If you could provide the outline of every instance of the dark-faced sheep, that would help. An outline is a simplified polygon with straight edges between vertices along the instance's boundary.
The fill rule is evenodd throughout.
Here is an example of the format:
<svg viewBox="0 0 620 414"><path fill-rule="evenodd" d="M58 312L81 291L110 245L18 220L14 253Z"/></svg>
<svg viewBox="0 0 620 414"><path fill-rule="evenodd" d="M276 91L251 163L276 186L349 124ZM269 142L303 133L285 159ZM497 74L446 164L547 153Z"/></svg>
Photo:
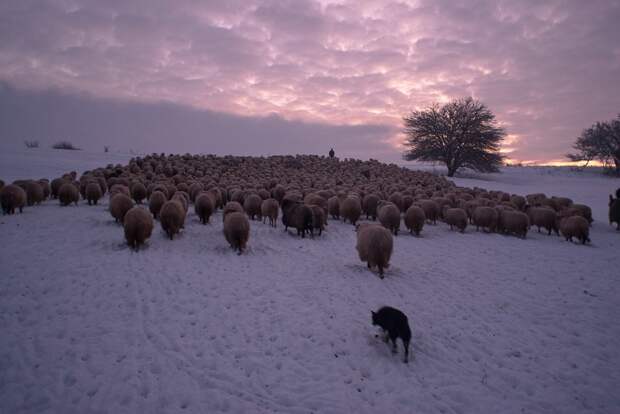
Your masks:
<svg viewBox="0 0 620 414"><path fill-rule="evenodd" d="M533 207L529 205L525 207L525 211L528 216L530 221L530 225L538 227L538 232L540 232L541 227L547 230L550 236L552 231L559 235L558 228L556 223L557 219L557 213L553 209L546 207Z"/></svg>
<svg viewBox="0 0 620 414"><path fill-rule="evenodd" d="M584 217L575 215L573 216L560 218L560 231L563 237L568 241L572 242L572 238L575 237L583 244L590 242L589 235L589 225L588 221Z"/></svg>
<svg viewBox="0 0 620 414"><path fill-rule="evenodd" d="M253 193L247 195L244 200L243 203L244 210L251 220L258 218L258 220L261 220L261 210L262 198L257 194Z"/></svg>
<svg viewBox="0 0 620 414"><path fill-rule="evenodd" d="M379 206L377 210L378 212L378 218L381 225L387 229L395 235L397 235L400 228L400 223L401 219L399 207L391 202L388 202L384 204Z"/></svg>
<svg viewBox="0 0 620 414"><path fill-rule="evenodd" d="M351 224L355 225L361 214L361 205L360 201L358 197L348 196L341 202L340 207L340 215L345 223L348 220Z"/></svg>
<svg viewBox="0 0 620 414"><path fill-rule="evenodd" d="M483 206L477 206L473 211L473 222L476 226L476 231L479 231L479 228L482 227L484 231L493 232L496 230L498 222L498 213L496 209L491 207Z"/></svg>
<svg viewBox="0 0 620 414"><path fill-rule="evenodd" d="M66 181L60 188L58 192L58 197L60 201L61 206L67 206L72 203L78 204L79 200L79 191L77 187L73 184Z"/></svg>
<svg viewBox="0 0 620 414"><path fill-rule="evenodd" d="M357 241L356 248L358 252L360 260L367 263L367 267L371 269L375 266L377 266L380 278L384 279L384 269L388 268L393 249L393 237L389 230L379 224L369 223L362 223L357 228Z"/></svg>
<svg viewBox="0 0 620 414"><path fill-rule="evenodd" d="M407 229L413 234L419 236L423 228L426 218L424 211L420 206L411 205L406 211L404 217L404 222Z"/></svg>
<svg viewBox="0 0 620 414"><path fill-rule="evenodd" d="M465 210L458 208L447 208L447 205L444 211L444 217L446 222L450 227L451 231L455 227L462 233L464 233L467 226L468 220Z"/></svg>
<svg viewBox="0 0 620 414"><path fill-rule="evenodd" d="M109 210L112 216L117 223L123 223L124 218L126 214L134 205L132 200L126 194L118 193L111 196L109 203Z"/></svg>
<svg viewBox="0 0 620 414"><path fill-rule="evenodd" d="M173 240L174 235L178 234L184 226L186 212L180 201L178 199L168 201L163 205L160 211L160 220L162 228L171 240Z"/></svg>
<svg viewBox="0 0 620 414"><path fill-rule="evenodd" d="M98 202L102 195L101 187L99 183L95 181L87 183L85 190L85 197L89 205L93 204L97 205Z"/></svg>
<svg viewBox="0 0 620 414"><path fill-rule="evenodd" d="M261 202L261 214L263 218L263 224L268 217L269 220L269 224L274 227L276 227L279 211L279 204L277 200L273 198L268 198Z"/></svg>
<svg viewBox="0 0 620 414"><path fill-rule="evenodd" d="M282 220L286 232L290 226L296 229L298 234L305 238L306 232L313 233L313 218L311 209L303 203L291 200L285 198L282 203Z"/></svg>
<svg viewBox="0 0 620 414"><path fill-rule="evenodd" d="M14 214L17 208L21 214L23 212L23 208L26 204L27 199L26 192L20 187L16 185L10 184L3 187L0 191L0 203L2 207L3 214Z"/></svg>
<svg viewBox="0 0 620 414"><path fill-rule="evenodd" d="M125 237L128 245L136 250L138 250L140 246L144 244L147 239L151 236L154 225L152 215L145 209L137 206L130 209L125 215L123 222Z"/></svg>
<svg viewBox="0 0 620 414"><path fill-rule="evenodd" d="M162 207L167 200L167 197L165 193L161 191L153 191L149 198L149 209L154 218L158 219L160 211Z"/></svg>
<svg viewBox="0 0 620 414"><path fill-rule="evenodd" d="M227 241L234 250L237 250L239 255L241 255L247 244L249 238L250 228L249 220L245 214L238 212L231 212L225 216L223 230Z"/></svg>
<svg viewBox="0 0 620 414"><path fill-rule="evenodd" d="M200 219L201 223L204 225L208 223L211 215L215 209L215 203L211 194L204 192L197 194L195 201L194 205L196 214Z"/></svg>

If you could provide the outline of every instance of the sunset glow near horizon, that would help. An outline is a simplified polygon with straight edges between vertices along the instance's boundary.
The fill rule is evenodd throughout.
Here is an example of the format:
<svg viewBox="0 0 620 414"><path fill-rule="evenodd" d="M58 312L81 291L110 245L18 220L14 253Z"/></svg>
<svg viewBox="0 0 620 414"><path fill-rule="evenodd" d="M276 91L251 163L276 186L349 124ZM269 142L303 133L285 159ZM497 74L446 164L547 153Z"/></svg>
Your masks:
<svg viewBox="0 0 620 414"><path fill-rule="evenodd" d="M537 163L567 163L564 157L581 131L597 121L613 119L620 111L620 3L616 1L459 1L454 2L416 1L293 0L287 1L114 1L60 0L56 1L8 1L0 5L0 81L20 90L39 91L52 90L99 99L147 103L161 102L253 118L276 117L326 126L356 125L363 131L354 152L342 151L338 154L392 161L399 159L403 151L402 117L415 110L469 95L488 105L507 132L502 151L512 162ZM333 135L333 146L339 151L338 135ZM254 130L260 141L262 131Z"/></svg>

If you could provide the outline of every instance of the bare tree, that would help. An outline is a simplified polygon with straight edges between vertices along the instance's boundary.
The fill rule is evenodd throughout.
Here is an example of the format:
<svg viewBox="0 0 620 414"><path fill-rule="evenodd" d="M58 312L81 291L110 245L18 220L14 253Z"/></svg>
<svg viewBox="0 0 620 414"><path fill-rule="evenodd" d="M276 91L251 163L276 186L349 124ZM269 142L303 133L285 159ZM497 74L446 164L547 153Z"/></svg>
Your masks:
<svg viewBox="0 0 620 414"><path fill-rule="evenodd" d="M506 134L503 128L499 127L492 112L483 104L469 97L461 99L457 99L442 106L436 104L423 111L414 111L403 119L407 136L405 143L409 148L404 155L405 160L438 161L445 163L448 168L448 176L452 177L459 168L468 168L481 172L497 172L502 164L504 158L499 152L501 142Z"/></svg>
<svg viewBox="0 0 620 414"><path fill-rule="evenodd" d="M614 165L614 172L620 175L620 113L614 120L607 122L599 122L584 130L578 138L573 146L577 153L571 154L567 154L567 158L573 161L586 161L586 165L593 160L598 160L602 162L607 166Z"/></svg>

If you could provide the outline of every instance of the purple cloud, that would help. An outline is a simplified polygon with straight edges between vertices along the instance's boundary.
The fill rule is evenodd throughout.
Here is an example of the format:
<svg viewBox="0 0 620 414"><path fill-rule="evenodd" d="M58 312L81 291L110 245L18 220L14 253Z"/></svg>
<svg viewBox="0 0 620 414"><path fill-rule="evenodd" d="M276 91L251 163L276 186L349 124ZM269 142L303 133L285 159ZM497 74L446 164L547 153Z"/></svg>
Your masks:
<svg viewBox="0 0 620 414"><path fill-rule="evenodd" d="M20 89L45 91L51 88L69 94L87 93L108 103L112 100L149 104L165 101L175 106L265 120L269 114L277 114L279 122L298 122L318 128L353 125L375 131L354 149L358 157L375 157L379 147L386 160L398 160L401 118L411 110L469 94L483 101L495 112L510 134L505 146L510 157L519 160L543 161L561 159L582 129L596 121L613 118L620 109L620 27L620 5L614 1L485 1L440 2L267 0L252 2L242 1L131 1L13 1L0 4L0 79ZM260 120L253 127L267 128Z"/></svg>

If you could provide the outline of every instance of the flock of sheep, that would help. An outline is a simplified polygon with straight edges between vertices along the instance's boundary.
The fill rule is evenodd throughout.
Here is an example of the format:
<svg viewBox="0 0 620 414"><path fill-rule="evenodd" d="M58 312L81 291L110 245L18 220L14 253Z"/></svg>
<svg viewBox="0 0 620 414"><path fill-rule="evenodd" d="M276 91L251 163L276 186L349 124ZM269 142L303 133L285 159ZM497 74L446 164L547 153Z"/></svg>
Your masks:
<svg viewBox="0 0 620 414"><path fill-rule="evenodd" d="M388 267L393 248L393 236L398 235L402 221L410 233L419 236L426 225L442 221L463 233L469 224L486 232L509 234L524 238L531 226L560 234L570 241L575 238L584 244L589 241L589 229L592 219L591 207L575 203L567 197L548 197L542 193L525 196L481 189L458 187L443 177L379 162L309 156L244 157L204 155L153 155L131 159L128 165L112 165L84 172L79 179L74 171L52 180L18 180L6 186L0 179L0 200L4 214L11 214L50 198L59 200L61 206L79 203L80 198L93 205L109 192L109 212L118 223L122 224L128 245L137 250L152 234L156 219L171 241L183 228L191 204L202 224L207 224L218 209L223 211L224 235L230 246L241 254L247 246L250 232L250 220L261 220L275 227L280 214L286 231L291 226L301 237L321 235L328 223L328 217L350 223L357 228L357 248L360 258L370 268L377 267L381 278ZM609 221L618 223L620 229L620 189L614 198L610 196ZM362 215L368 220L358 224Z"/></svg>

